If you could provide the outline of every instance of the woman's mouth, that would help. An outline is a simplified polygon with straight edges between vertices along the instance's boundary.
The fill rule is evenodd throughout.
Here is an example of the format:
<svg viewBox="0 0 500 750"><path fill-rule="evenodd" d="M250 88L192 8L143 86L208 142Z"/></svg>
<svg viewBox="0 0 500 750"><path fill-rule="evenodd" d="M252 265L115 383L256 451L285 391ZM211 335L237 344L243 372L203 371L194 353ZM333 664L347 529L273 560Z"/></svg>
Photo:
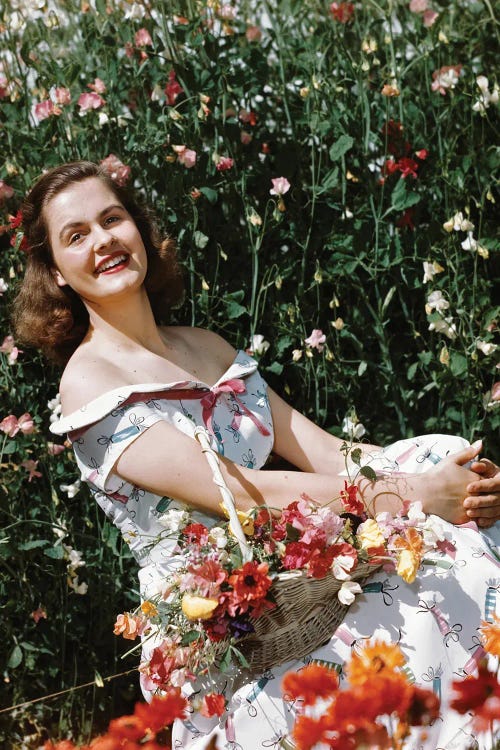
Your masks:
<svg viewBox="0 0 500 750"><path fill-rule="evenodd" d="M98 275L105 273L107 274L119 271L123 269L127 265L129 261L129 256L125 254L120 253L100 263L96 269L95 273Z"/></svg>

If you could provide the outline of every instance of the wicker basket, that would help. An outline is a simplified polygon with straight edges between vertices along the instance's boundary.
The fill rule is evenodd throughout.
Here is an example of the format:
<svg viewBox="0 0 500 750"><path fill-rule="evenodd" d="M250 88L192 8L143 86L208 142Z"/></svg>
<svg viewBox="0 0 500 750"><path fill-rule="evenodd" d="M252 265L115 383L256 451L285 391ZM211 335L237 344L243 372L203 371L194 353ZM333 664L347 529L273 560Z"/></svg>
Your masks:
<svg viewBox="0 0 500 750"><path fill-rule="evenodd" d="M349 606L340 602L337 595L342 583L332 575L319 579L308 577L305 572L296 570L281 573L274 577L270 592L277 606L252 621L254 631L237 642L237 647L245 656L253 674L260 674L289 660L302 658L328 641L344 618ZM195 434L212 470L214 481L220 490L224 506L228 514L233 532L238 540L244 561L252 560L252 550L246 539L236 512L234 499L222 476L217 455L211 447L208 434L204 428L196 427ZM351 580L362 582L379 567L365 563L358 565L351 575ZM217 649L221 655L227 648L228 643L222 642Z"/></svg>

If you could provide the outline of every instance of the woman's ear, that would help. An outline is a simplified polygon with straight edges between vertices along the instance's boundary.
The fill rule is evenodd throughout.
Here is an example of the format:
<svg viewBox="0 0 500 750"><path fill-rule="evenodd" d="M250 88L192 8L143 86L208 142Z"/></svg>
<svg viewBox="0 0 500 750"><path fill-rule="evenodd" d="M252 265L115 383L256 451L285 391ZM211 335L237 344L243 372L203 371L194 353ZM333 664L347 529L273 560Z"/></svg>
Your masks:
<svg viewBox="0 0 500 750"><path fill-rule="evenodd" d="M62 275L58 269L54 268L53 267L52 272L52 273L57 285L60 287L63 287L67 285L67 283Z"/></svg>

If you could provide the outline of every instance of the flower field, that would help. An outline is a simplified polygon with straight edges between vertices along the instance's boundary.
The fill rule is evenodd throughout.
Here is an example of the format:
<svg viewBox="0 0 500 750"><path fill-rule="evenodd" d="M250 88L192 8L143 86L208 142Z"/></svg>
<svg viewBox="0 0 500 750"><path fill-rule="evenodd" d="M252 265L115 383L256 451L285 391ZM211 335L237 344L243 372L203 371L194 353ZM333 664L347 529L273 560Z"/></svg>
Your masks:
<svg viewBox="0 0 500 750"><path fill-rule="evenodd" d="M483 438L487 454L499 461L500 393L498 280L500 275L498 219L500 17L492 0L369 0L331 3L323 0L108 0L13 0L0 6L0 595L2 606L2 708L18 707L0 713L0 741L8 748L37 748L49 737L86 743L114 717L131 711L139 695L136 655L119 658L128 648L112 634L117 614L137 608L135 573L130 553L81 485L69 446L50 437L49 424L61 411L56 392L60 369L15 340L8 313L27 258L19 209L23 195L42 170L64 161L84 158L103 163L117 183L134 185L155 209L163 232L176 238L186 283L186 298L172 321L209 327L255 355L268 382L289 401L335 434L380 444L427 431Z"/></svg>

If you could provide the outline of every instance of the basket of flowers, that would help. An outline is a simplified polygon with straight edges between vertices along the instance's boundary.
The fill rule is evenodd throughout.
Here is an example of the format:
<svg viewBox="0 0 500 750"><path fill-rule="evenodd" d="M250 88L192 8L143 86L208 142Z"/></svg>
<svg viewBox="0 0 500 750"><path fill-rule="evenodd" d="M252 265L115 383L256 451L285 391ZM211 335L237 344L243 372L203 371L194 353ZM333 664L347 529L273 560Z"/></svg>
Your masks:
<svg viewBox="0 0 500 750"><path fill-rule="evenodd" d="M222 497L221 505L228 520L211 528L192 521L187 513L185 522L178 534L176 551L181 565L169 576L163 595L143 602L137 610L119 616L115 631L140 634L145 639L151 638L153 647L146 650L151 656L141 664L145 687L153 690L210 676L212 670L256 675L291 659L299 659L325 643L338 627L365 579L382 565L389 565L408 581L413 580L425 552L432 548L437 537L430 533L423 514L415 513L413 518L384 516L383 523L366 516L362 502L356 497L357 487L346 482L341 499L346 512L339 515L327 505L321 505L304 495L277 514L262 506L245 514L236 510L233 498L222 477L217 456L204 429L198 427L195 434L209 463Z"/></svg>

